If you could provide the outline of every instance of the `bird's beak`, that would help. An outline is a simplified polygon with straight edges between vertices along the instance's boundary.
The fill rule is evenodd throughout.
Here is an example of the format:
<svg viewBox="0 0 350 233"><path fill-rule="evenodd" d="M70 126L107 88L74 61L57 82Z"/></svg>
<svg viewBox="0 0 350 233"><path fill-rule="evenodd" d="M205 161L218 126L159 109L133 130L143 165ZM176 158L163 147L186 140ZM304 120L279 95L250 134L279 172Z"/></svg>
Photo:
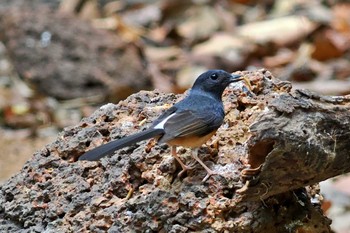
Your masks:
<svg viewBox="0 0 350 233"><path fill-rule="evenodd" d="M230 83L237 82L242 80L245 78L241 75L235 74L231 74L230 81Z"/></svg>
<svg viewBox="0 0 350 233"><path fill-rule="evenodd" d="M241 81L243 80L244 83L250 91L252 90L252 86L251 86L249 78L246 76L239 75L235 74L231 74L230 83Z"/></svg>

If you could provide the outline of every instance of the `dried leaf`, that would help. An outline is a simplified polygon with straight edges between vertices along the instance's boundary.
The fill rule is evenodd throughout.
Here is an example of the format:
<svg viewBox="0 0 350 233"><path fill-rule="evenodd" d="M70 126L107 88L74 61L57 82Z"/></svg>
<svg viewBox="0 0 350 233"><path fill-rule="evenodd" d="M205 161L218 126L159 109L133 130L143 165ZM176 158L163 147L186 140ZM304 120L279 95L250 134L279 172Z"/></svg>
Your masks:
<svg viewBox="0 0 350 233"><path fill-rule="evenodd" d="M221 55L228 51L237 50L235 51L240 51L246 49L249 51L249 46L246 47L246 45L245 41L238 37L229 35L230 34L222 33L217 33L219 34L214 34L209 40L200 44L195 45L193 48L193 55L199 56L212 55Z"/></svg>
<svg viewBox="0 0 350 233"><path fill-rule="evenodd" d="M177 28L178 33L183 37L192 40L198 40L202 38L206 38L219 29L220 25L219 17L213 9L209 6L204 5L199 7L192 7L191 11L191 16L184 21L184 22L179 24Z"/></svg>
<svg viewBox="0 0 350 233"><path fill-rule="evenodd" d="M263 43L272 42L278 44L279 46L283 46L291 43L296 42L301 39L310 34L317 26L317 24L312 22L305 17L299 16L287 16L273 19L260 22L256 22L240 26L237 30L239 35L244 37L250 40L255 43Z"/></svg>

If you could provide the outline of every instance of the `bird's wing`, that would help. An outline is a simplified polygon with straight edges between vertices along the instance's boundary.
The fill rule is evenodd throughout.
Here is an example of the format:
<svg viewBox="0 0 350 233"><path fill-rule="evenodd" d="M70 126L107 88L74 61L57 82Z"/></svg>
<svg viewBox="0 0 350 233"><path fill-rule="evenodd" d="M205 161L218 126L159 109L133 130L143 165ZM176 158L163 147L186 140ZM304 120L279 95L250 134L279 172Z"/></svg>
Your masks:
<svg viewBox="0 0 350 233"><path fill-rule="evenodd" d="M201 112L189 110L184 110L180 111L174 113L167 118L163 124L164 135L160 140L160 142L165 142L172 139L180 137L193 136L203 136L210 133L220 127L224 118L219 114L210 111L206 112L205 111Z"/></svg>
<svg viewBox="0 0 350 233"><path fill-rule="evenodd" d="M162 127L154 127L162 122L174 113L178 109L173 106L164 112L159 118L155 120L152 126L148 129L144 131L134 134L128 136L121 139L112 141L106 144L102 145L87 152L80 157L79 160L97 160L107 155L111 154L115 151L124 147L129 146L140 141L148 139L153 137L157 137L161 136L165 132Z"/></svg>
<svg viewBox="0 0 350 233"><path fill-rule="evenodd" d="M155 120L154 121L151 127L152 128L154 128L160 123L171 115L177 111L177 107L175 105L171 107L164 112Z"/></svg>

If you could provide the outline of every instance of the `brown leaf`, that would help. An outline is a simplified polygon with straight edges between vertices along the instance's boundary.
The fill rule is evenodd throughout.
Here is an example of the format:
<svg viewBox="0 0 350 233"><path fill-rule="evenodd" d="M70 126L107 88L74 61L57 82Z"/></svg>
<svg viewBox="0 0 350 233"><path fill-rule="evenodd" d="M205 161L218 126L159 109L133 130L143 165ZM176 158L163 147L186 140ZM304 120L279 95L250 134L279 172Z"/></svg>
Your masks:
<svg viewBox="0 0 350 233"><path fill-rule="evenodd" d="M279 45L279 46L283 46L297 41L303 38L311 33L317 26L317 24L312 22L305 17L297 16L287 16L273 19L260 22L255 22L243 25L238 28L238 34L248 39L255 43L262 43L273 42Z"/></svg>
<svg viewBox="0 0 350 233"><path fill-rule="evenodd" d="M348 3L344 3L342 4L338 4L333 7L333 19L331 25L332 27L340 32L345 33L350 33L350 4Z"/></svg>
<svg viewBox="0 0 350 233"><path fill-rule="evenodd" d="M291 63L294 57L295 57L295 53L291 50L283 48L282 48L273 56L267 56L263 58L263 62L265 67L275 67L285 65Z"/></svg>
<svg viewBox="0 0 350 233"><path fill-rule="evenodd" d="M213 9L209 6L204 5L197 7L192 7L191 12L191 16L177 26L177 30L179 34L183 37L192 40L198 40L202 38L206 38L219 29L220 25L219 17Z"/></svg>
<svg viewBox="0 0 350 233"><path fill-rule="evenodd" d="M345 35L337 32L337 31L329 29L320 32L315 35L314 43L314 47L315 49L312 55L312 57L318 60L323 61L334 58L342 56L346 50L350 47L350 37L345 36Z"/></svg>

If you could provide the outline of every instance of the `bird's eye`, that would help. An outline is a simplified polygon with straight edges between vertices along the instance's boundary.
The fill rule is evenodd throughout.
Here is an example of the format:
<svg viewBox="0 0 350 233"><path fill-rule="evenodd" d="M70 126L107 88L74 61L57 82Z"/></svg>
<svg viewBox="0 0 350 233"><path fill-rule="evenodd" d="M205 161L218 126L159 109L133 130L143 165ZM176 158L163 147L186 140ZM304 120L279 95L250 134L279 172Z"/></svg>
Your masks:
<svg viewBox="0 0 350 233"><path fill-rule="evenodd" d="M214 74L211 74L210 78L213 80L217 80L218 76L215 72Z"/></svg>

